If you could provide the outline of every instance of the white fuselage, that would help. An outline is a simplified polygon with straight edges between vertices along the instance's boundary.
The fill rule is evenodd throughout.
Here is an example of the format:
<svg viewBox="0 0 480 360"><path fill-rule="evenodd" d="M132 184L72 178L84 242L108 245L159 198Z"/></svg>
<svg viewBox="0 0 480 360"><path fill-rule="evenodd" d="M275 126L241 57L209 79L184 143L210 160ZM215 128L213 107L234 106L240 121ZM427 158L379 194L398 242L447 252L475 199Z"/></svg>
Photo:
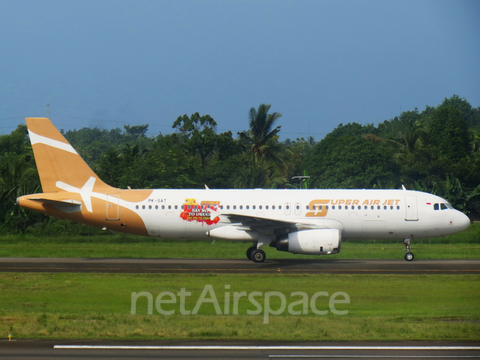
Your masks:
<svg viewBox="0 0 480 360"><path fill-rule="evenodd" d="M468 227L469 219L462 213L452 208L443 198L427 193L404 190L234 190L183 190L153 190L148 199L137 203L129 203L121 201L121 205L129 208L137 213L143 220L149 235L171 238L207 238L209 230L232 224L224 215L236 215L254 218L305 224L326 228L334 228L341 231L343 239L395 239L436 237L456 233Z"/></svg>

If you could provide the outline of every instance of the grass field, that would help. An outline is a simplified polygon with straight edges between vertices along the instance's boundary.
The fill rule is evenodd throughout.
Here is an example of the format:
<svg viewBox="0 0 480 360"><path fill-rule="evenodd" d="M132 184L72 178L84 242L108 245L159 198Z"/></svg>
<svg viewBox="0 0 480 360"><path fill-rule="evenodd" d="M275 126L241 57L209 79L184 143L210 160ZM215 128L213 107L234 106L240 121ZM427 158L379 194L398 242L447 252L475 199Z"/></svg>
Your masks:
<svg viewBox="0 0 480 360"><path fill-rule="evenodd" d="M170 339L279 340L291 341L308 340L480 340L480 275L309 275L261 274L257 275L219 274L122 274L0 273L0 338L12 334L14 338L90 339ZM40 236L0 236L0 257L22 257L181 258L243 258L249 244L219 241L214 244L202 241L170 240L118 235L44 237ZM464 232L449 237L416 241L412 247L417 259L480 259L480 224L474 224ZM246 313L256 308L247 298L238 301L237 315L225 315L225 310L217 314L213 304L204 303L196 315L181 315L179 304L162 304L164 310L176 310L174 315L161 315L154 303L159 293L169 291L177 295L182 288L192 293L187 299L185 308L192 311L205 285L212 285L222 310L228 302L230 314L233 310L232 298L235 292L262 292L257 299L263 311L256 315ZM306 303L307 313L293 314L286 310L277 316L271 314L265 324L265 308L276 310L282 305L279 297L272 297L269 305L265 304L266 292L281 292L286 298L286 308L295 305L294 310L303 310L302 305L293 303L300 298L291 296L291 292L305 292L309 300L319 290L327 293L344 292L350 297L350 303L337 305L337 309L349 312L345 315L336 315L329 310L328 297L320 296L314 304L320 310L327 310L327 315L314 314L310 301ZM328 258L347 259L403 259L403 246L401 241L344 241L341 253ZM136 314L131 315L131 292L143 292L152 293L152 314L147 313L147 297L142 297L137 301ZM313 258L324 259L328 257L294 255L266 247L267 258Z"/></svg>
<svg viewBox="0 0 480 360"><path fill-rule="evenodd" d="M28 235L10 236L0 236L0 257L72 257L87 258L91 257L102 258L208 258L244 259L246 250L251 244L237 242L217 241L213 244L208 241L174 240L115 234L117 235L75 236L63 236L47 237ZM480 259L480 223L474 223L464 232L447 237L416 240L413 244L413 249L416 259ZM404 253L402 241L380 241L366 240L364 241L343 241L340 253L330 256L337 259L401 259ZM324 258L326 257L297 255L281 252L269 247L264 247L268 258L276 259L291 258Z"/></svg>
<svg viewBox="0 0 480 360"><path fill-rule="evenodd" d="M473 275L233 275L137 274L5 274L0 274L0 334L5 337L10 333L16 338L132 339L164 339L293 340L465 340L480 341L480 308L477 301L480 296L480 276ZM329 311L327 315L315 315L308 304L307 314L291 315L286 311L277 316L271 314L267 325L263 313L249 316L246 311L256 309L246 298L238 301L238 315L224 315L226 292L233 298L233 292L249 292L258 291L262 293L276 291L285 294L288 305L300 298L290 296L291 292L300 291L307 293L309 298L320 290L331 295L336 292L346 292L350 298L350 304L337 304L336 309L349 312L345 315L336 315ZM181 315L179 304L163 304L163 310L175 310L175 315L161 315L153 304L153 314L147 315L147 297L137 300L136 315L131 315L131 293L144 291L152 294L154 300L160 292L167 291L177 294L183 288L192 295L186 298L185 310L193 310L205 285L211 285L223 311L217 316L213 303L203 303L197 315ZM328 297L318 297L316 307L320 310L329 310ZM280 308L280 299L273 297L269 307L274 310ZM266 309L262 295L256 299ZM301 310L302 306L297 305L294 309Z"/></svg>

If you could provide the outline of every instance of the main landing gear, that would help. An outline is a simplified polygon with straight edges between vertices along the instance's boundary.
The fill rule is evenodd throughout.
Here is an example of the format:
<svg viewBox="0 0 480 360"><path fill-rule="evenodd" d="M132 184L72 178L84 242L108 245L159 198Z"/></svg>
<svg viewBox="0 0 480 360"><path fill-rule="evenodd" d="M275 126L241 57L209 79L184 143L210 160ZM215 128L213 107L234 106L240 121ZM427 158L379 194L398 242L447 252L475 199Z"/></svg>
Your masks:
<svg viewBox="0 0 480 360"><path fill-rule="evenodd" d="M246 253L248 259L252 260L253 262L260 263L265 261L266 257L266 255L264 251L260 249L258 249L256 245L249 248L248 249Z"/></svg>
<svg viewBox="0 0 480 360"><path fill-rule="evenodd" d="M412 261L414 258L414 254L410 252L411 249L410 244L411 239L404 239L405 250L405 254L404 257L406 261Z"/></svg>

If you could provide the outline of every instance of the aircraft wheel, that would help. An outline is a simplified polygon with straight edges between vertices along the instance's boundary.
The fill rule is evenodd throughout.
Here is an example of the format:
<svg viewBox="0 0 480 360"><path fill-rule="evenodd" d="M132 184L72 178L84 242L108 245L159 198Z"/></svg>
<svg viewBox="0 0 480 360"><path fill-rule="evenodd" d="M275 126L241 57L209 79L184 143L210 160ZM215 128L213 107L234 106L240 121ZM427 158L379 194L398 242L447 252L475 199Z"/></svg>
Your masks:
<svg viewBox="0 0 480 360"><path fill-rule="evenodd" d="M404 257L406 261L412 261L414 258L414 254L409 252L410 253L406 253Z"/></svg>
<svg viewBox="0 0 480 360"><path fill-rule="evenodd" d="M258 249L251 251L251 260L252 260L256 263L260 263L265 261L266 257L266 255L263 250L259 249Z"/></svg>
<svg viewBox="0 0 480 360"><path fill-rule="evenodd" d="M251 253L254 250L256 250L256 246L251 246L253 247L248 248L246 252L246 255L249 260L252 260Z"/></svg>

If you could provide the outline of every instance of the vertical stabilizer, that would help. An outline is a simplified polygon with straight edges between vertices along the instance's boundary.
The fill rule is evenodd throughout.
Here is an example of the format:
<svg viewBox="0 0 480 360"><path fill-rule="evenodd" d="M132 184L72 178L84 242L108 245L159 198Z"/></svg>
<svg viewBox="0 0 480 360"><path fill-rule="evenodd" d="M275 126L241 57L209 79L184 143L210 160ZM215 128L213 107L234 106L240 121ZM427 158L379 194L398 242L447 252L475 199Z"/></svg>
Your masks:
<svg viewBox="0 0 480 360"><path fill-rule="evenodd" d="M58 130L54 126L48 118L26 118L29 135L33 150L39 174L42 187L44 193L49 193L63 191L70 191L75 188L80 189L87 187L89 191L101 192L105 193L115 189L101 181L98 177Z"/></svg>

